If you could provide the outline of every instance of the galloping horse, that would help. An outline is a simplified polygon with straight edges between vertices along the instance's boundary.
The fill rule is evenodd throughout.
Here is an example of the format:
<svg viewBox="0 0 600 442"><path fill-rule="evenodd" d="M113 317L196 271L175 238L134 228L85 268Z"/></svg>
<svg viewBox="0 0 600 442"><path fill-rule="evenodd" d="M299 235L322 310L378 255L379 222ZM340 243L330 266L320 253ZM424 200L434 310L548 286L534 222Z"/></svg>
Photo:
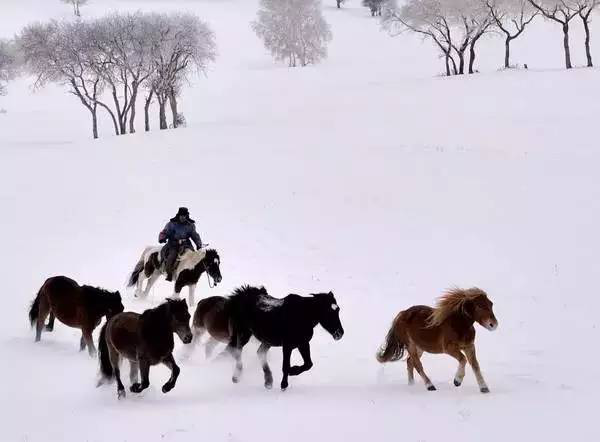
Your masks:
<svg viewBox="0 0 600 442"><path fill-rule="evenodd" d="M337 340L341 339L344 333L339 316L340 309L332 292L315 294L307 297L291 294L282 299L270 297L264 287L259 288L246 286L235 290L229 301L231 338L227 348L237 361L232 381L237 383L242 372L241 351L253 335L262 343L257 352L262 364L264 376L264 384L267 389L271 389L273 380L271 371L267 361L267 353L270 347L283 347L283 375L280 389L285 390L288 386L288 376L295 376L311 369L313 365L310 353L310 341L313 336L315 325L320 324ZM290 366L291 352L297 348L303 359L303 366Z"/></svg>
<svg viewBox="0 0 600 442"><path fill-rule="evenodd" d="M90 356L95 356L96 351L93 341L92 332L100 323L102 317L106 315L107 319L124 310L119 292L110 292L106 290L85 285L81 286L75 281L64 276L58 276L47 279L40 289L29 311L29 318L32 326L36 324L36 342L40 341L45 319L50 316L48 323L45 327L46 331L53 331L55 318L68 326L82 329L82 336L80 342L80 351L84 350L87 346Z"/></svg>
<svg viewBox="0 0 600 442"><path fill-rule="evenodd" d="M423 352L448 354L460 363L454 379L455 387L461 385L465 375L465 367L467 360L474 371L481 393L488 393L489 389L481 373L475 350L475 321L491 332L497 328L498 322L494 315L491 302L484 291L478 288L462 289L457 288L448 291L440 298L435 308L419 305L400 312L394 320L384 343L376 355L377 360L382 363L400 360L407 349L409 356L407 360L408 380L410 385L414 383L413 369L417 370L429 391L437 390L424 371L420 359Z"/></svg>
<svg viewBox="0 0 600 442"><path fill-rule="evenodd" d="M196 285L201 275L206 271L208 277L212 278L215 286L222 281L220 269L220 258L215 249L203 249L196 251L186 249L179 257L173 277L174 283L174 298L179 298L181 291L185 286L189 286L189 306L195 305L194 296ZM146 247L129 278L128 287L136 286L135 296L145 298L154 284L160 276L166 274L164 263L160 261L162 247ZM146 288L142 290L144 279L148 279Z"/></svg>
<svg viewBox="0 0 600 442"><path fill-rule="evenodd" d="M191 343L192 335L189 325L190 316L186 300L168 300L156 308L147 310L142 315L131 312L120 313L109 320L101 330L99 342L99 355L101 371L103 378L99 384L116 377L118 398L125 398L125 389L120 376L120 362L123 357L130 361L130 392L139 393L149 386L149 374L150 366L162 363L171 370L171 377L162 387L163 393L167 393L175 386L180 370L175 361L172 354L174 347L173 332L186 344ZM141 384L138 380L138 371L141 375Z"/></svg>
<svg viewBox="0 0 600 442"><path fill-rule="evenodd" d="M230 305L229 298L221 296L212 296L199 301L193 317L192 328L194 337L192 343L191 350L198 343L206 331L209 335L209 339L206 344L205 349L206 358L210 357L216 345L220 342L225 344L229 343L231 338L230 315Z"/></svg>

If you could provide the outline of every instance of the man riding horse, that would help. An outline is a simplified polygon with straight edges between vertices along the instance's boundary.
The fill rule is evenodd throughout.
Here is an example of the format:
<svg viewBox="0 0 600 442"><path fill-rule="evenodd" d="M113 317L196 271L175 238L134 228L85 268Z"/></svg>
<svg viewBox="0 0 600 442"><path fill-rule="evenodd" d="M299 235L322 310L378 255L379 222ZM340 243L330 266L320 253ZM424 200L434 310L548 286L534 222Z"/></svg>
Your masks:
<svg viewBox="0 0 600 442"><path fill-rule="evenodd" d="M161 255L167 274L166 281L172 281L174 271L178 256L186 249L194 250L191 239L199 250L202 246L201 238L196 230L195 221L190 219L188 209L184 207L180 207L175 217L170 220L165 227L159 234L159 243L166 243L162 250Z"/></svg>

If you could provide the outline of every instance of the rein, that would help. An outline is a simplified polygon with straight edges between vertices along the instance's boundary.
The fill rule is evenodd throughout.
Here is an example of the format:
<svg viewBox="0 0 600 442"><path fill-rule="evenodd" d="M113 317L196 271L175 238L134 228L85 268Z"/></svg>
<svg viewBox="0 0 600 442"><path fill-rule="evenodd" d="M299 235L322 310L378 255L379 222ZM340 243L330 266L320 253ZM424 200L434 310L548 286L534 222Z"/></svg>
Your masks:
<svg viewBox="0 0 600 442"><path fill-rule="evenodd" d="M215 287L217 285L215 284L211 285L210 276L208 270L208 266L207 268L206 261L205 263L203 259L203 263L207 278L208 285L211 289Z"/></svg>

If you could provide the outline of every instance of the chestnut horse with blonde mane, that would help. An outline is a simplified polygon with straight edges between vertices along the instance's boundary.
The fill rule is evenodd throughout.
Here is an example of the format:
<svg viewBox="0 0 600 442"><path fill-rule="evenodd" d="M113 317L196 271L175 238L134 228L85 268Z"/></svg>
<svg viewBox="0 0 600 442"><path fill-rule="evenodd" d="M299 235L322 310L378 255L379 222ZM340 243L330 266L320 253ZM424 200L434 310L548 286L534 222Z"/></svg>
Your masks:
<svg viewBox="0 0 600 442"><path fill-rule="evenodd" d="M475 321L491 332L497 328L498 322L493 312L492 303L485 292L479 288L461 289L455 288L446 292L438 301L435 308L419 305L400 312L394 320L384 343L376 355L377 360L381 363L397 361L403 357L405 351L408 351L407 366L409 385L414 383L414 368L419 373L429 391L437 390L424 371L420 359L423 352L448 354L457 360L459 364L454 380L454 386L460 386L464 378L467 360L474 371L481 393L488 393L489 389L481 373L475 350Z"/></svg>

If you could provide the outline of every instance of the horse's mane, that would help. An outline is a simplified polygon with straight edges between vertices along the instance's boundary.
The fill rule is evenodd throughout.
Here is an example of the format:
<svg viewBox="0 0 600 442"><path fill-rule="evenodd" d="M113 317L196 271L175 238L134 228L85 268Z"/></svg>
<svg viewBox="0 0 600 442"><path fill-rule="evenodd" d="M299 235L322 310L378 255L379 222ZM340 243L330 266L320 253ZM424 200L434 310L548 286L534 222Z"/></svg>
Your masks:
<svg viewBox="0 0 600 442"><path fill-rule="evenodd" d="M482 296L487 296L484 291L476 287L466 289L462 289L455 287L444 292L444 293L438 300L435 307L427 320L428 327L433 327L438 326L444 322L451 314L458 312L464 312L464 308L466 303L474 300Z"/></svg>
<svg viewBox="0 0 600 442"><path fill-rule="evenodd" d="M210 262L210 260L219 259L219 256L216 250L211 248L205 250L205 259L208 259Z"/></svg>
<svg viewBox="0 0 600 442"><path fill-rule="evenodd" d="M234 290L233 292L229 297L229 299L233 300L249 296L257 296L266 294L266 290L265 290L264 286L258 287L247 285L242 285Z"/></svg>
<svg viewBox="0 0 600 442"><path fill-rule="evenodd" d="M85 285L82 285L81 289L84 296L83 299L87 306L94 311L101 311L106 304L108 299L110 303L111 298L108 296L114 296L118 292L112 292L108 290L102 288Z"/></svg>
<svg viewBox="0 0 600 442"><path fill-rule="evenodd" d="M112 292L103 288L90 286L88 285L82 285L81 289L87 297L88 296L97 297L107 295L112 295L116 292Z"/></svg>

